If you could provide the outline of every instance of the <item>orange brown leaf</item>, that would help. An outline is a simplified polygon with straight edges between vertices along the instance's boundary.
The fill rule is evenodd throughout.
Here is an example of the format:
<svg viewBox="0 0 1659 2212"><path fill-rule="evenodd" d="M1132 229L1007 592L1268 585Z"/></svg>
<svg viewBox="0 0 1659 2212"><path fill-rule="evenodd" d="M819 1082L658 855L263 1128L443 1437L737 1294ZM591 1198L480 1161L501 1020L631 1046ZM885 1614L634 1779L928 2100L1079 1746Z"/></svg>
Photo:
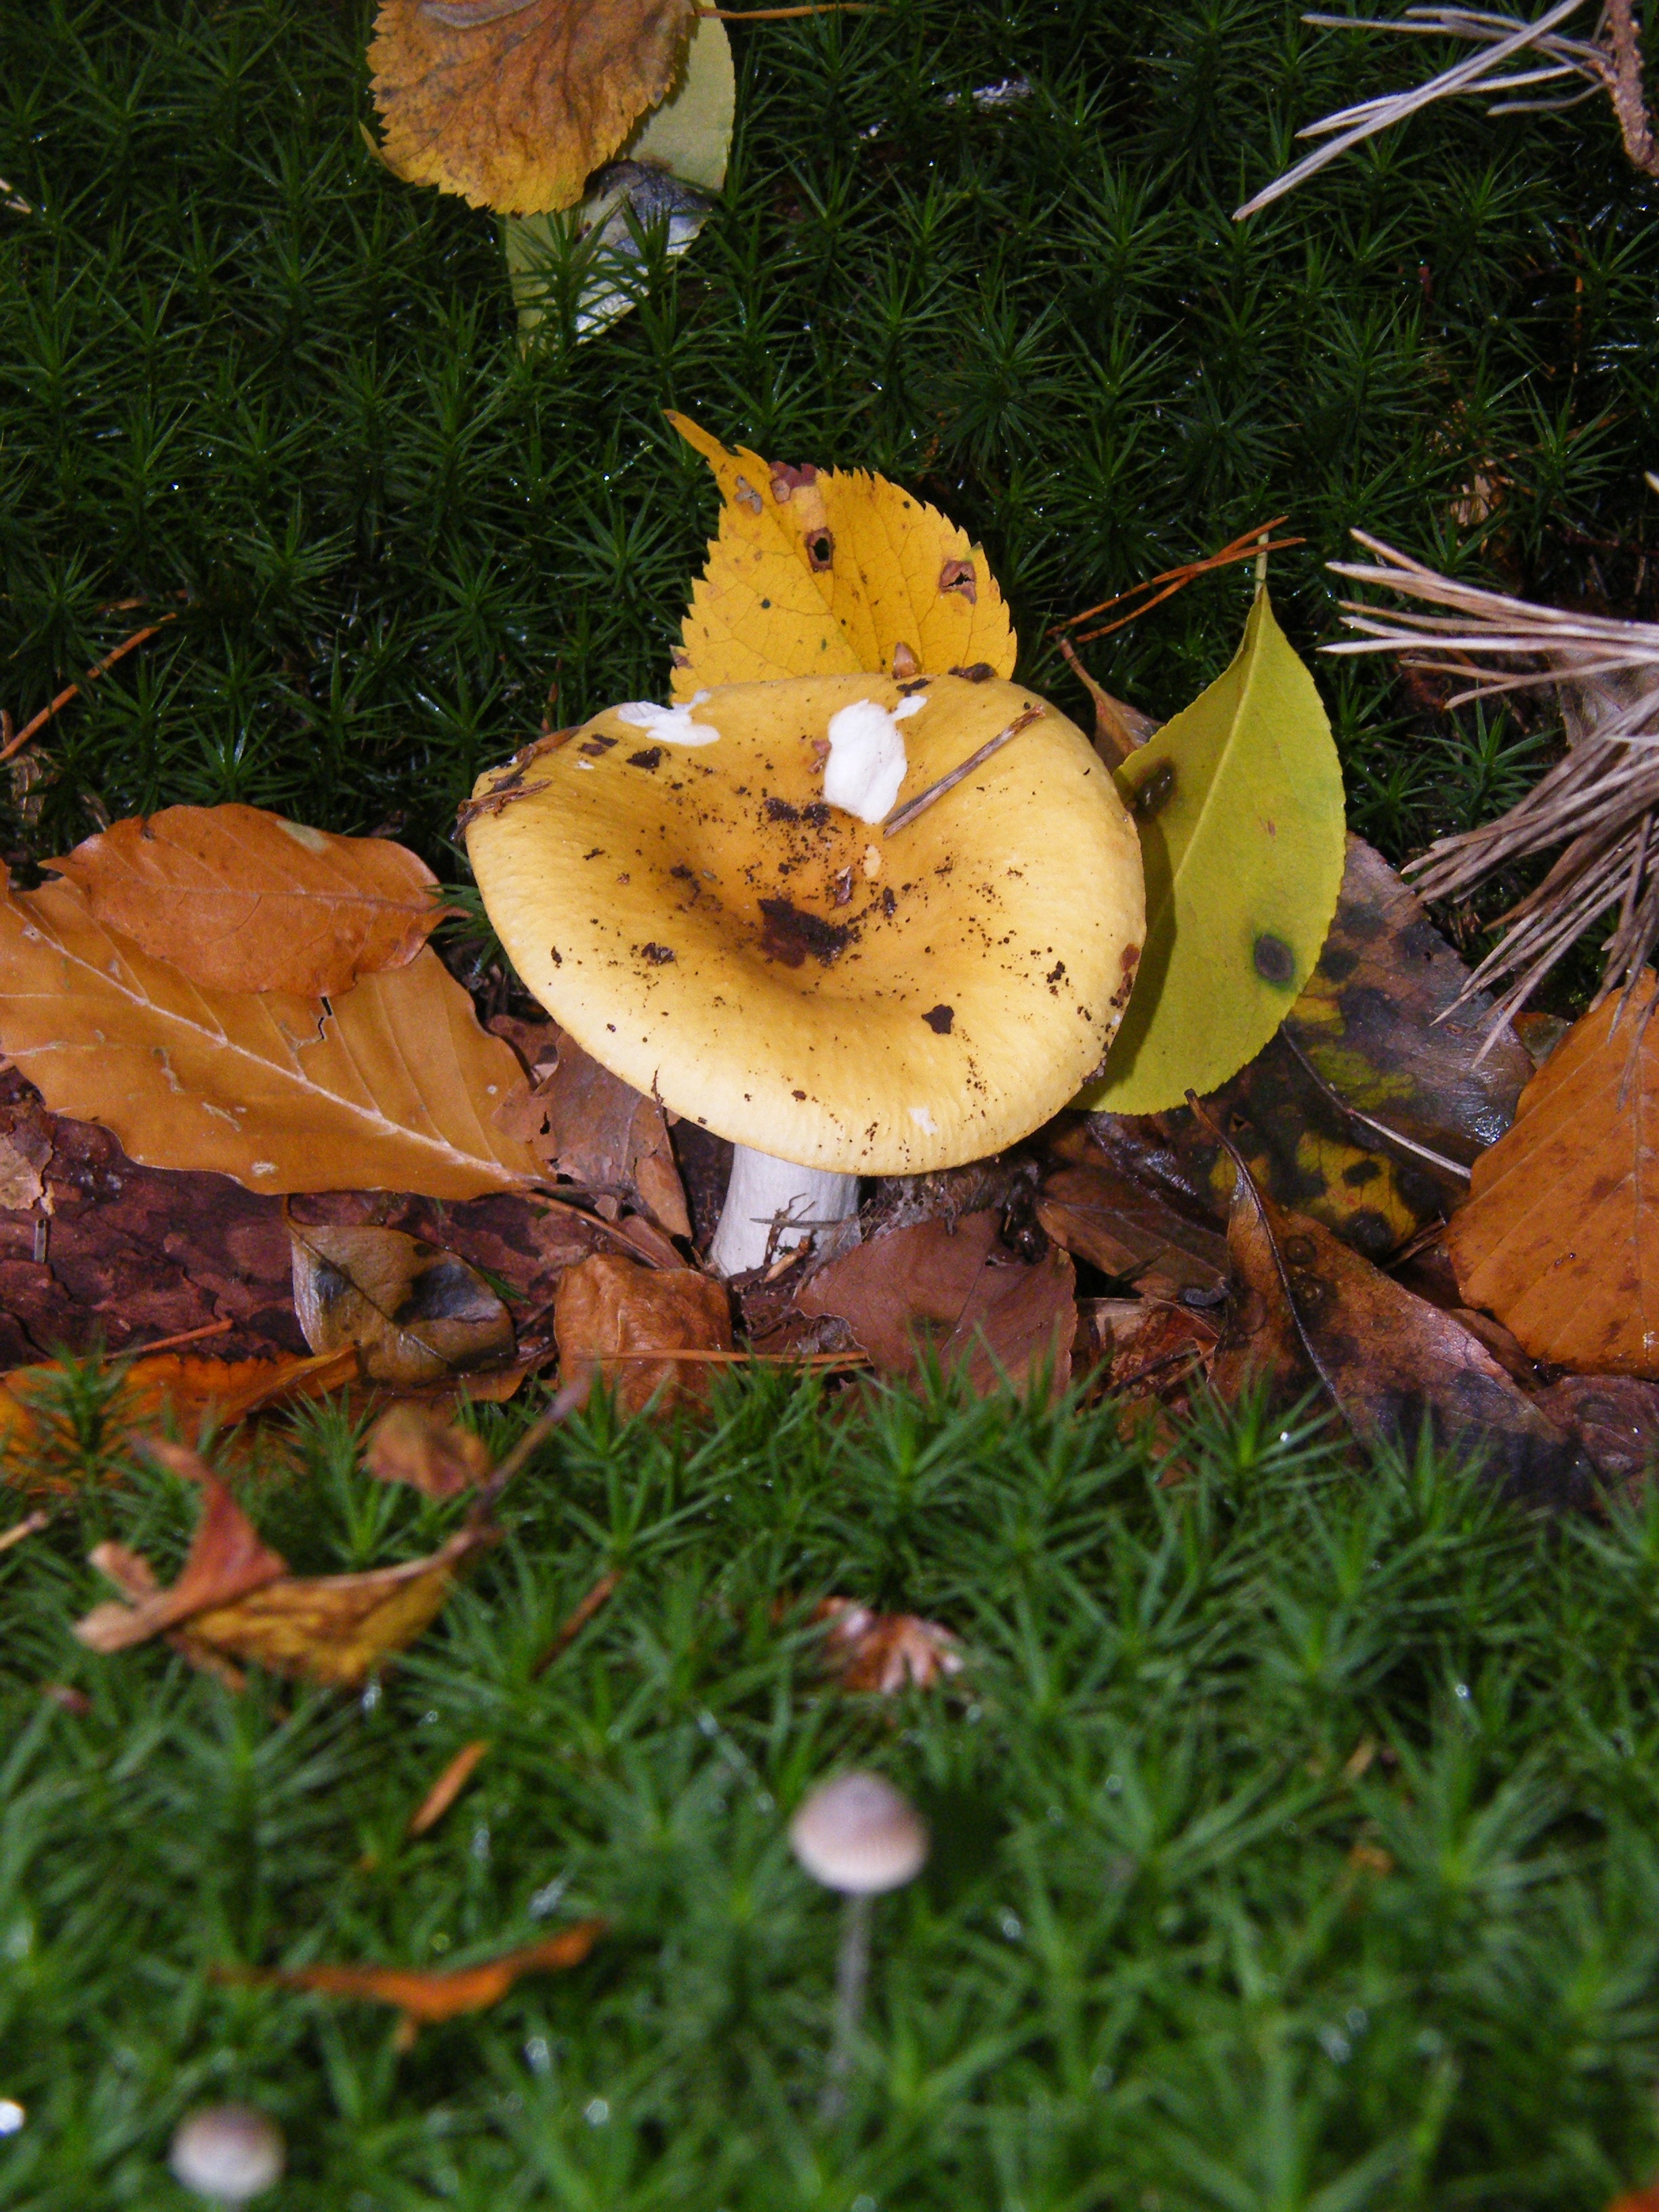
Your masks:
<svg viewBox="0 0 1659 2212"><path fill-rule="evenodd" d="M416 1191L434 1198L463 1199L527 1185L540 1173L534 1154L494 1127L493 1115L524 1079L509 1047L480 1030L468 995L428 947L406 966L367 976L334 1001L279 993L208 993L93 916L80 890L60 879L27 894L0 891L0 1045L56 1111L106 1123L135 1161L163 1168L217 1170L261 1193L366 1188Z"/></svg>
<svg viewBox="0 0 1659 2212"><path fill-rule="evenodd" d="M190 1620L204 1610L229 1604L277 1581L287 1573L286 1560L264 1544L226 1486L191 1454L182 1456L196 1463L188 1471L204 1485L204 1510L179 1578L168 1589L139 1597L136 1602L112 1601L98 1607L76 1624L75 1633L89 1648L106 1654L121 1650ZM119 1587L131 1585L131 1555L121 1547L100 1544L91 1555L93 1564L103 1568L106 1560L118 1571L109 1576Z"/></svg>
<svg viewBox="0 0 1659 2212"><path fill-rule="evenodd" d="M732 1351L732 1325L728 1294L719 1283L692 1269L647 1267L620 1255L593 1255L566 1272L554 1310L562 1375L571 1379L586 1370L595 1371L615 1388L619 1408L632 1415L656 1397L659 1412L707 1389L709 1370L699 1364L648 1356L685 1350Z"/></svg>
<svg viewBox="0 0 1659 2212"><path fill-rule="evenodd" d="M1006 608L982 551L938 511L879 475L771 464L745 447L730 451L684 416L670 414L672 423L708 462L720 484L723 505L707 569L695 586L675 661L674 696L725 684L861 672L906 678L983 667L988 674L1011 678L1018 650Z"/></svg>
<svg viewBox="0 0 1659 2212"><path fill-rule="evenodd" d="M206 990L320 995L344 992L365 972L407 965L443 915L435 877L415 854L391 840L331 835L249 805L229 804L211 807L178 806L119 822L47 865L82 889L93 920L119 930L153 958L171 963Z"/></svg>
<svg viewBox="0 0 1659 2212"><path fill-rule="evenodd" d="M368 52L375 102L384 126L383 158L406 181L434 185L506 215L527 215L568 208L581 198L589 173L615 155L635 121L668 96L682 67L696 15L690 0L381 0Z"/></svg>
<svg viewBox="0 0 1659 2212"><path fill-rule="evenodd" d="M364 1966L318 1966L292 1969L221 1968L216 1977L222 1981L278 1987L386 2003L399 2010L398 2048L408 2048L420 2027L486 2008L498 2002L524 1973L570 1969L585 1960L609 1923L594 1917L577 1923L540 1942L506 1953L478 1965L438 1972Z"/></svg>
<svg viewBox="0 0 1659 2212"><path fill-rule="evenodd" d="M368 1440L363 1460L368 1471L379 1480L406 1483L430 1498L441 1499L456 1496L483 1482L491 1470L490 1455L481 1437L453 1424L440 1421L417 1405L404 1402L393 1405L379 1419Z"/></svg>
<svg viewBox="0 0 1659 2212"><path fill-rule="evenodd" d="M1647 971L1620 1020L1613 998L1577 1022L1522 1093L1513 1127L1474 1162L1469 1200L1452 1217L1445 1239L1465 1301L1496 1314L1532 1357L1577 1370L1659 1377L1659 1027L1649 1017L1656 986Z"/></svg>

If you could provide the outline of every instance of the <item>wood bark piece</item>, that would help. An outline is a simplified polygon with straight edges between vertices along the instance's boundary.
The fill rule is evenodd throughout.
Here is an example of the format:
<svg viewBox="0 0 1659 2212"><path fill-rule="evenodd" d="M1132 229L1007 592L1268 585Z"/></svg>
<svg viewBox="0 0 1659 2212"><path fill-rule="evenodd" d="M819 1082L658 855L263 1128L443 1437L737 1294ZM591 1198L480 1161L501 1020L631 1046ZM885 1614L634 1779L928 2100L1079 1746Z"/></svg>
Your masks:
<svg viewBox="0 0 1659 2212"><path fill-rule="evenodd" d="M0 1044L55 1109L112 1127L131 1156L149 1165L228 1174L251 1189L274 1194L341 1188L410 1189L457 1200L533 1183L540 1170L535 1155L492 1127L494 1114L523 1079L509 1048L479 1029L469 997L428 948L406 967L366 977L334 1002L286 994L209 993L92 917L80 891L61 880L32 893L0 892Z"/></svg>

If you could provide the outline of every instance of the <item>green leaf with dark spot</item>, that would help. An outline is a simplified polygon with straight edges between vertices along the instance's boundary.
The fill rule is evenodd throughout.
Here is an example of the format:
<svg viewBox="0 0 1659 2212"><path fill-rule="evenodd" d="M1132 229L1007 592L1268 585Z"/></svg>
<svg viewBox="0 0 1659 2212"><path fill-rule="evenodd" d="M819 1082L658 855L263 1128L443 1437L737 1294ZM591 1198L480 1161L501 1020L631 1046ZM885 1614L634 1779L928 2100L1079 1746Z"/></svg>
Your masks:
<svg viewBox="0 0 1659 2212"><path fill-rule="evenodd" d="M1134 988L1102 1079L1079 1095L1079 1105L1129 1114L1156 1112L1180 1104L1189 1090L1204 1096L1233 1076L1271 1039L1313 971L1335 908L1344 866L1345 811L1341 775L1328 720L1310 674L1279 629L1265 589L1258 592L1238 653L1224 674L1122 765L1116 780L1140 831L1146 877L1148 932Z"/></svg>

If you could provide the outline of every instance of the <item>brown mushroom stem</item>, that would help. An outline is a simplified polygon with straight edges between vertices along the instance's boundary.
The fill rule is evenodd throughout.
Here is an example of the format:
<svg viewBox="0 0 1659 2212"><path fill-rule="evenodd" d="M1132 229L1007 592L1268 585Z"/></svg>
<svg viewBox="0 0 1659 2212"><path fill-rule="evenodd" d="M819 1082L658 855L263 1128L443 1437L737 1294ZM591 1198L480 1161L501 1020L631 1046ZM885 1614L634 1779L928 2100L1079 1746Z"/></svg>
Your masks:
<svg viewBox="0 0 1659 2212"><path fill-rule="evenodd" d="M854 1176L791 1164L755 1149L737 1145L723 1212L709 1251L709 1265L718 1274L732 1276L763 1265L778 1253L810 1240L816 1231L853 1218L858 1210L858 1178Z"/></svg>

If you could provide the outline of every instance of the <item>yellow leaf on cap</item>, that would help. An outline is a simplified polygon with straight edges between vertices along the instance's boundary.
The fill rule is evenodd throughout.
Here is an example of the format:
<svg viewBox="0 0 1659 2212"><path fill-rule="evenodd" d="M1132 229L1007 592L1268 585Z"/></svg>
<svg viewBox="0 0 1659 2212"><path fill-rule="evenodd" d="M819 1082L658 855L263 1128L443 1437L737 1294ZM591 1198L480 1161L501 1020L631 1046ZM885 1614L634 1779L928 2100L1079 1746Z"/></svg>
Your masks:
<svg viewBox="0 0 1659 2212"><path fill-rule="evenodd" d="M1273 1036L1310 979L1335 909L1346 860L1342 777L1327 716L1309 673L1278 628L1265 589L1257 594L1238 653L1224 675L1126 761L1115 778L1139 830L1146 879L1146 936L1133 992L1099 1079L1079 1094L1079 1105L1126 1115L1157 1112L1182 1104L1188 1090L1205 1096L1237 1073Z"/></svg>
<svg viewBox="0 0 1659 2212"><path fill-rule="evenodd" d="M432 185L506 214L527 214L568 207L580 198L590 173L613 156L635 120L668 95L696 17L691 0L381 0L368 52L375 102L386 130L382 157L406 181Z"/></svg>
<svg viewBox="0 0 1659 2212"><path fill-rule="evenodd" d="M895 653L903 647L915 665L900 661L897 674L942 674L981 665L1004 679L1012 675L1018 647L1004 601L984 556L946 517L889 480L866 472L785 467L740 447L732 453L682 415L668 418L714 471L724 503L705 574L695 585L672 678L675 697L730 683L865 672L895 675Z"/></svg>

